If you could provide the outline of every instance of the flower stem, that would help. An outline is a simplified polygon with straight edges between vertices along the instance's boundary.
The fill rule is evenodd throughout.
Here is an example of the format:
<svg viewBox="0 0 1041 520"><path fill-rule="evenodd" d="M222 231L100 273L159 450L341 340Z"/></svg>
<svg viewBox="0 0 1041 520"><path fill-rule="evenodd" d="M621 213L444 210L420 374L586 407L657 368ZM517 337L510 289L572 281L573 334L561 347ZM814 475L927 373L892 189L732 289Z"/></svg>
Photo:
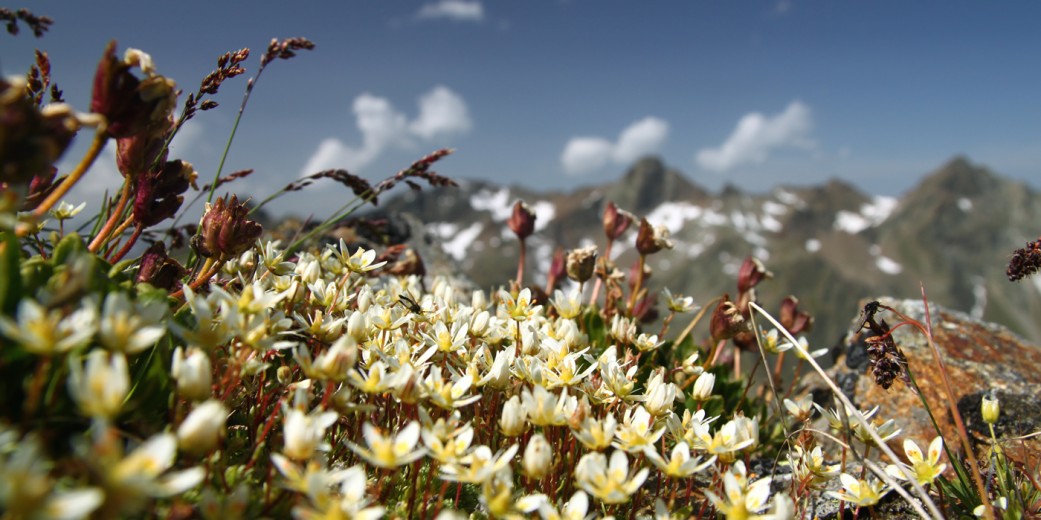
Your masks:
<svg viewBox="0 0 1041 520"><path fill-rule="evenodd" d="M121 217L128 201L131 189L131 184L129 180L125 178L119 201L102 228L88 246L88 249L93 253L97 253L110 237L113 229Z"/></svg>
<svg viewBox="0 0 1041 520"><path fill-rule="evenodd" d="M94 138L87 152L74 169L66 178L33 212L34 217L39 218L46 214L72 187L75 183L79 181L100 154L109 137L106 124L102 123L98 127L95 132Z"/></svg>

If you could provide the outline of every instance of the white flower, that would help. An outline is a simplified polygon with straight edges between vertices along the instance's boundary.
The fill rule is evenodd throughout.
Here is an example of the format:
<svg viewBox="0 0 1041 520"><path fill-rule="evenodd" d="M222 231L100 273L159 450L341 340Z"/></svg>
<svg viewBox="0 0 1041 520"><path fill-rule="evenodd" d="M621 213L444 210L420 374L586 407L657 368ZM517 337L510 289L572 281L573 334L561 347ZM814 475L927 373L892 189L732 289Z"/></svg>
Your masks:
<svg viewBox="0 0 1041 520"><path fill-rule="evenodd" d="M646 479L650 469L644 468L634 473L630 473L628 459L624 451L616 450L612 453L609 464L604 454L597 452L588 453L581 458L576 466L575 476L578 487L607 504L618 504L628 502L631 495L635 493Z"/></svg>
<svg viewBox="0 0 1041 520"><path fill-rule="evenodd" d="M553 465L553 456L552 449L544 436L540 432L531 436L525 449L521 463L526 475L534 479L540 479L548 474Z"/></svg>
<svg viewBox="0 0 1041 520"><path fill-rule="evenodd" d="M420 424L416 421L412 421L395 435L384 436L378 428L369 423L363 424L362 428L367 447L363 447L348 441L349 448L375 467L392 468L408 464L424 456L426 452L423 448L415 449L420 433Z"/></svg>
<svg viewBox="0 0 1041 520"><path fill-rule="evenodd" d="M219 400L209 400L197 406L182 422L177 430L178 443L182 450L197 455L208 453L214 449L223 435L228 414L226 407Z"/></svg>
<svg viewBox="0 0 1041 520"><path fill-rule="evenodd" d="M84 306L67 316L60 309L48 310L32 299L24 299L19 304L17 312L17 323L6 316L0 316L0 332L21 345L27 351L35 354L48 356L67 352L87 345L93 337L97 329L97 310L89 299Z"/></svg>
<svg viewBox="0 0 1041 520"><path fill-rule="evenodd" d="M171 375L175 379L178 394L185 399L193 401L200 401L208 399L212 393L212 368L208 355L199 349L189 347L187 357L181 347L176 347L172 362Z"/></svg>
<svg viewBox="0 0 1041 520"><path fill-rule="evenodd" d="M321 412L317 411L308 414L296 408L289 408L285 414L283 436L284 434L284 447L282 451L288 457L297 460L308 460L314 455L315 451L327 449L327 445L322 442L327 428L337 421L337 414L332 411Z"/></svg>
<svg viewBox="0 0 1041 520"><path fill-rule="evenodd" d="M118 414L130 388L129 374L125 356L120 353L109 353L100 349L94 349L87 357L85 371L78 358L70 358L68 384L69 392L84 414L95 419L111 420Z"/></svg>
<svg viewBox="0 0 1041 520"><path fill-rule="evenodd" d="M99 337L101 344L111 351L132 354L138 353L154 345L156 341L164 335L166 330L162 323L167 311L166 303L158 301L132 303L125 292L111 292L106 296L101 315L99 329Z"/></svg>
<svg viewBox="0 0 1041 520"><path fill-rule="evenodd" d="M690 395L691 398L698 401L705 401L711 397L715 381L715 375L709 372L703 372L696 380Z"/></svg>
<svg viewBox="0 0 1041 520"><path fill-rule="evenodd" d="M172 496L183 492L199 484L205 473L204 468L198 467L162 475L173 466L176 456L177 439L173 433L162 433L151 438L114 465L107 474L109 487L120 490L114 494L124 496L128 499L135 498Z"/></svg>
<svg viewBox="0 0 1041 520"><path fill-rule="evenodd" d="M521 402L520 398L514 395L504 403L502 413L499 419L499 427L501 432L508 437L517 436L524 432L527 428L528 424L527 419L528 416L527 409Z"/></svg>

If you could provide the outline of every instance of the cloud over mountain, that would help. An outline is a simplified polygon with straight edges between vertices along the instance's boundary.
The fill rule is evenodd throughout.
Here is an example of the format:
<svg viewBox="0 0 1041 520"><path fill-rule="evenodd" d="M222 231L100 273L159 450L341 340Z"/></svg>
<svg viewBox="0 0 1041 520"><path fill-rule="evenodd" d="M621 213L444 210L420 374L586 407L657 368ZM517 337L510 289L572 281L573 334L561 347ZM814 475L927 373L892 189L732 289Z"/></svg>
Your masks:
<svg viewBox="0 0 1041 520"><path fill-rule="evenodd" d="M657 152L668 137L669 125L665 120L653 117L646 117L631 124L620 133L616 143L605 138L584 136L571 138L567 143L561 157L561 164L566 174L573 175L580 175L592 172L604 166L609 162L617 164L625 164L633 162L641 156Z"/></svg>
<svg viewBox="0 0 1041 520"><path fill-rule="evenodd" d="M810 108L800 101L792 101L782 113L771 116L766 116L758 112L751 112L742 117L731 134L719 147L702 149L696 153L696 162L703 168L722 173L742 164L755 164L764 162L772 151L783 148L795 148L812 149L816 145L810 136L813 124Z"/></svg>
<svg viewBox="0 0 1041 520"><path fill-rule="evenodd" d="M372 162L388 149L410 147L418 140L422 142L437 141L449 136L466 133L473 127L466 102L461 96L444 86L437 86L418 98L418 115L411 121L387 99L367 93L356 96L352 106L356 126L361 136L361 144L350 145L337 137L328 137L321 141L317 149L310 157L300 174L304 176L326 169L343 168L350 170L360 170Z"/></svg>

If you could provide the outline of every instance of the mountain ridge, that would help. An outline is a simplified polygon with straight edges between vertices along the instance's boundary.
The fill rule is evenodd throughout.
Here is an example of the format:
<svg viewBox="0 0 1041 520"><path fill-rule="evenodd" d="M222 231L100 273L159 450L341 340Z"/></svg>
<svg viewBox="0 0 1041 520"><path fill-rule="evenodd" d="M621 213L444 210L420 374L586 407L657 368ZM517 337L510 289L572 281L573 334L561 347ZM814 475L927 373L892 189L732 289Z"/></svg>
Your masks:
<svg viewBox="0 0 1041 520"><path fill-rule="evenodd" d="M745 256L756 256L777 276L761 285L761 303L775 311L781 298L794 293L819 320L811 340L829 345L838 341L846 319L860 298L882 295L920 297L920 282L934 301L1007 326L1035 341L1041 341L1041 283L1011 284L1003 276L1009 252L1041 234L1041 201L1033 190L958 155L923 177L915 187L898 197L873 196L838 178L812 186L778 186L764 193L749 193L735 186L714 195L656 157L641 158L614 181L566 192L544 192L466 180L459 189L409 192L383 202L378 213L410 212L427 225L462 271L483 288L505 284L516 274L517 241L504 223L515 200L525 200L536 212L536 233L529 240L530 267L526 280L537 282L547 269L554 249L605 244L600 218L607 200L669 230L677 247L652 256L650 287L692 295L703 303L725 291L733 292L737 268ZM612 257L624 270L636 259L632 229L616 244Z"/></svg>

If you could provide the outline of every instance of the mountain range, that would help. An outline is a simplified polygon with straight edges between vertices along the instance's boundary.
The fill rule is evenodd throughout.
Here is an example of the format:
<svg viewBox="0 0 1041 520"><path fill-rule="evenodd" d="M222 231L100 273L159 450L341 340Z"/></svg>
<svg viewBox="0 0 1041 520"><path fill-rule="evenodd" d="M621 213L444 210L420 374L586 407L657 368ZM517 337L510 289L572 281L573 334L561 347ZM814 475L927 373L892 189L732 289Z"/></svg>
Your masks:
<svg viewBox="0 0 1041 520"><path fill-rule="evenodd" d="M731 185L713 194L651 156L637 161L617 181L567 192L541 192L477 181L463 181L459 187L407 192L381 203L379 214L412 214L440 244L448 262L484 289L504 285L515 276L519 243L506 224L515 200L525 200L536 212L536 232L529 240L530 267L525 280L544 281L554 249L606 244L600 217L607 202L668 228L676 247L648 259L654 274L648 283L653 291L665 287L704 303L724 292L735 293L737 271L745 256L757 257L775 276L759 285L760 304L776 312L780 299L792 293L817 320L809 338L814 346L830 346L840 341L862 297L920 298L923 285L930 300L985 320L1001 323L1036 343L1041 343L1041 276L1011 284L1004 274L1011 252L1041 234L1041 198L1030 186L1004 177L958 156L925 176L917 186L898 197L872 196L838 179L816 186L779 186L766 193L749 193ZM635 225L615 244L612 256L623 270L635 261Z"/></svg>

